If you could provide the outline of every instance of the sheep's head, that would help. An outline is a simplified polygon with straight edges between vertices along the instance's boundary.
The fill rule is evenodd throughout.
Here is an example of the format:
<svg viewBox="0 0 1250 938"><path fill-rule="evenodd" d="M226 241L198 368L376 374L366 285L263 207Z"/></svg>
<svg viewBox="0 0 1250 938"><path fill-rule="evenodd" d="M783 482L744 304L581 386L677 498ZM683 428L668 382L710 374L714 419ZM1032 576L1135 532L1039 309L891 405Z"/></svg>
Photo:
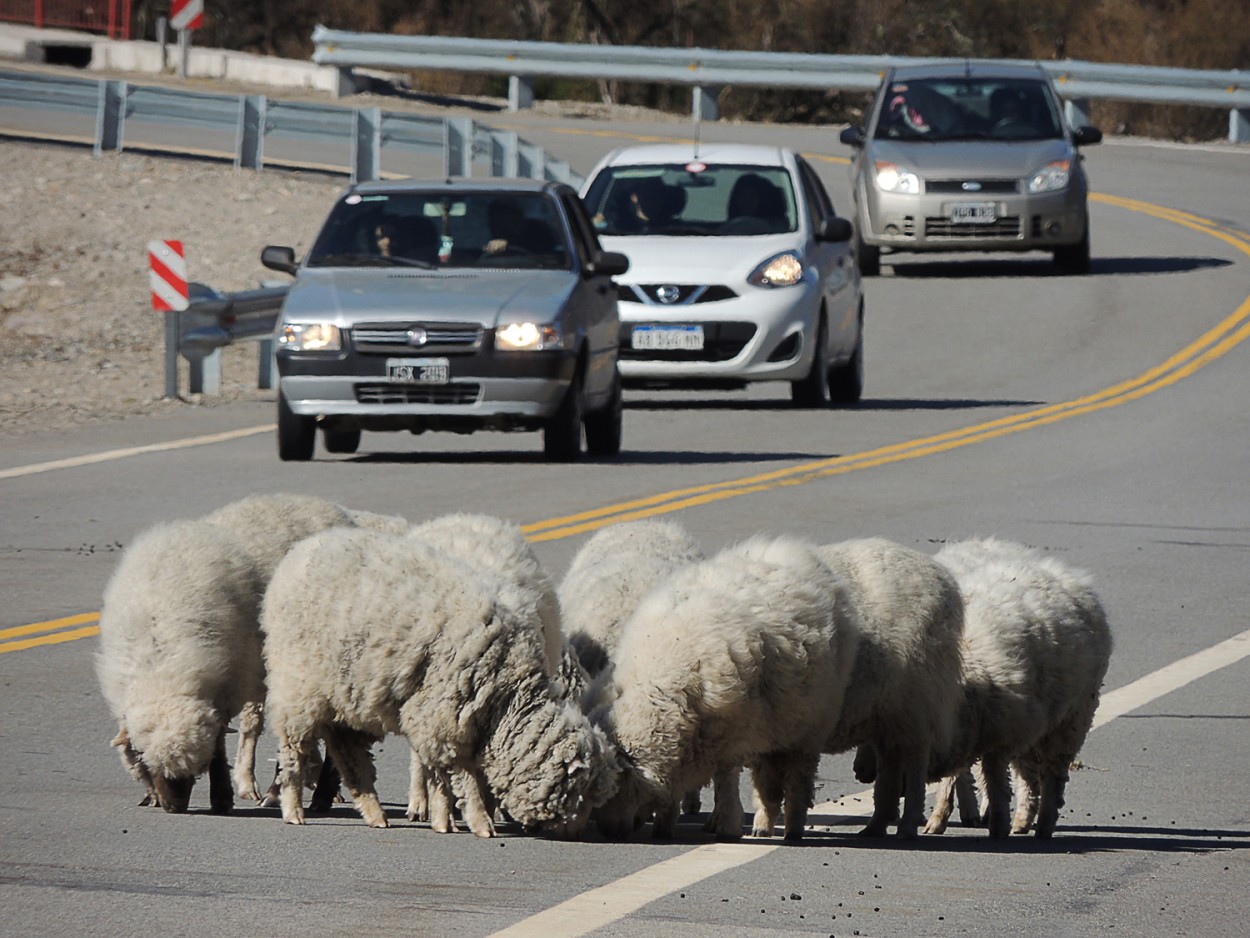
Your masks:
<svg viewBox="0 0 1250 938"><path fill-rule="evenodd" d="M601 834L607 839L621 841L628 840L655 807L664 802L664 793L657 780L653 778L623 750L618 750L618 761L621 766L615 792L603 803L593 810L592 817Z"/></svg>
<svg viewBox="0 0 1250 938"><path fill-rule="evenodd" d="M208 766L215 752L222 721L216 710L204 701L191 698L164 699L156 705L132 708L127 714L126 727L112 743L122 749L122 760L132 775L147 786L150 798L169 813L182 813L188 809L191 791L196 779Z"/></svg>

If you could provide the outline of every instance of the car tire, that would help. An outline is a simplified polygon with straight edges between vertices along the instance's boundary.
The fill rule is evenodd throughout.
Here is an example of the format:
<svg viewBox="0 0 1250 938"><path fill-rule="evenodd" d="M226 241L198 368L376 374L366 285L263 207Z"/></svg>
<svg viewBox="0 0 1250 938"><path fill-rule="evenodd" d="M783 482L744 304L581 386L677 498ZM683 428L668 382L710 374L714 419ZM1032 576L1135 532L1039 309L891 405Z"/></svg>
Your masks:
<svg viewBox="0 0 1250 938"><path fill-rule="evenodd" d="M358 451L362 435L360 429L348 430L334 430L324 429L323 434L323 443L327 452L337 454L353 454Z"/></svg>
<svg viewBox="0 0 1250 938"><path fill-rule="evenodd" d="M855 252L861 275L865 277L874 277L880 275L880 264L881 252L879 247L865 243L860 235L860 227L857 223L855 231L854 244Z"/></svg>
<svg viewBox="0 0 1250 938"><path fill-rule="evenodd" d="M1066 274L1081 275L1086 274L1090 271L1091 253L1090 237L1088 217L1086 217L1084 233L1080 241L1073 245L1067 245L1059 247L1054 250L1054 260L1057 267Z"/></svg>
<svg viewBox="0 0 1250 938"><path fill-rule="evenodd" d="M862 396L864 381L863 342L863 315L861 307L859 318L859 325L855 348L850 359L846 363L830 368L828 382L830 399L833 403L844 404L853 404L858 402Z"/></svg>
<svg viewBox="0 0 1250 938"><path fill-rule="evenodd" d="M555 462L577 462L582 456L583 413L582 382L579 372L570 383L564 398L544 429L544 454L547 460Z"/></svg>
<svg viewBox="0 0 1250 938"><path fill-rule="evenodd" d="M819 316L811 366L807 375L802 379L790 383L792 403L797 407L816 408L828 406L830 394L829 381L830 368L828 349L828 328L823 309Z"/></svg>
<svg viewBox="0 0 1250 938"><path fill-rule="evenodd" d="M316 418L294 414L279 389L278 398L278 451L281 461L311 461L314 452L316 437Z"/></svg>
<svg viewBox="0 0 1250 938"><path fill-rule="evenodd" d="M623 423L623 394L621 377L614 367L614 376L609 402L604 408L586 415L584 423L587 450L591 455L608 457L617 455L621 448Z"/></svg>

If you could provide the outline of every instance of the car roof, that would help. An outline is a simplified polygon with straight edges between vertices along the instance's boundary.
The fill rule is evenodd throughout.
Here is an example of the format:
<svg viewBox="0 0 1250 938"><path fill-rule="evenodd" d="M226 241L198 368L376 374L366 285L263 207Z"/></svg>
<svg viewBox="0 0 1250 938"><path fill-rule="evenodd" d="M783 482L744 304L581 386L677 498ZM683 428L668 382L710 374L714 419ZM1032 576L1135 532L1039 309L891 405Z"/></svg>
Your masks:
<svg viewBox="0 0 1250 938"><path fill-rule="evenodd" d="M627 146L617 149L604 161L606 165L627 165L700 162L712 165L721 164L743 164L769 166L788 166L793 164L795 153L790 148L772 145L715 143L709 144L647 144Z"/></svg>
<svg viewBox="0 0 1250 938"><path fill-rule="evenodd" d="M887 78L892 81L923 79L944 79L965 77L985 79L994 78L1031 78L1047 80L1048 76L1039 63L1007 63L991 60L946 60L896 67L888 73Z"/></svg>
<svg viewBox="0 0 1250 938"><path fill-rule="evenodd" d="M444 191L451 193L466 192L493 192L536 193L549 191L560 184L548 180L502 177L475 178L459 177L426 178L409 178L377 180L358 183L351 187L351 191L363 194Z"/></svg>

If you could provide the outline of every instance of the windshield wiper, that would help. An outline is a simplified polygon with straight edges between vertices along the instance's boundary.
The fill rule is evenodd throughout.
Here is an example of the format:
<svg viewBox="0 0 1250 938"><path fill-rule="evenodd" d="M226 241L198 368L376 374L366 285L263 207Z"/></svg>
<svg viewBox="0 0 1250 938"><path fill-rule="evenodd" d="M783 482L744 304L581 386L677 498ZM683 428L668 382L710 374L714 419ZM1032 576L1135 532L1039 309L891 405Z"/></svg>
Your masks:
<svg viewBox="0 0 1250 938"><path fill-rule="evenodd" d="M309 266L316 267L369 267L392 266L407 266L430 270L434 269L434 265L418 259L406 257L359 253L342 253L317 256L309 261Z"/></svg>

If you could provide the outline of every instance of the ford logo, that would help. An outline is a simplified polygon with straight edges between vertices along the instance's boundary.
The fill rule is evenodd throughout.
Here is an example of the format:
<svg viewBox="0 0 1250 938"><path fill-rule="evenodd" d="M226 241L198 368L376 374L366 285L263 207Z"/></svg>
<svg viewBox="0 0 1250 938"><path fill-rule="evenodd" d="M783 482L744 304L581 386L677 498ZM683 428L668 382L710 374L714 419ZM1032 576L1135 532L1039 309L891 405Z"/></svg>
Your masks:
<svg viewBox="0 0 1250 938"><path fill-rule="evenodd" d="M675 285L660 285L655 290L655 297L661 304L670 305L677 302L680 298L680 288Z"/></svg>
<svg viewBox="0 0 1250 938"><path fill-rule="evenodd" d="M423 327L415 326L407 331L407 341L411 346L418 347L424 346L427 342L429 337L427 332Z"/></svg>
<svg viewBox="0 0 1250 938"><path fill-rule="evenodd" d="M975 181L964 181L961 187L964 191L977 192L982 189L982 183Z"/></svg>

